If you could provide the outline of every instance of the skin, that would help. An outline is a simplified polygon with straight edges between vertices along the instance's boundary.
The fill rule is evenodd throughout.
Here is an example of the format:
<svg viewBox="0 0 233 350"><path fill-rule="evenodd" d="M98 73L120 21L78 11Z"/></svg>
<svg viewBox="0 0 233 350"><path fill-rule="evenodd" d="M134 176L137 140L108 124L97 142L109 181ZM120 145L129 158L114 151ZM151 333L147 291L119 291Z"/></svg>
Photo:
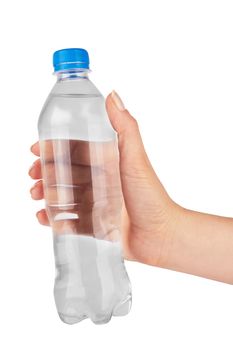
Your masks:
<svg viewBox="0 0 233 350"><path fill-rule="evenodd" d="M114 92L106 98L106 107L111 124L118 134L118 143L120 159L120 173L124 202L122 218L122 241L124 257L129 260L191 274L227 283L233 284L233 219L197 212L183 208L171 199L158 178L146 154L140 134L137 122L125 108L118 95ZM30 191L33 199L40 200L44 198L43 187L41 176L41 166L40 159L36 159L28 173L36 182ZM40 224L49 226L49 221L45 209L41 209L36 215ZM41 155L38 142L31 147L32 153L38 157Z"/></svg>

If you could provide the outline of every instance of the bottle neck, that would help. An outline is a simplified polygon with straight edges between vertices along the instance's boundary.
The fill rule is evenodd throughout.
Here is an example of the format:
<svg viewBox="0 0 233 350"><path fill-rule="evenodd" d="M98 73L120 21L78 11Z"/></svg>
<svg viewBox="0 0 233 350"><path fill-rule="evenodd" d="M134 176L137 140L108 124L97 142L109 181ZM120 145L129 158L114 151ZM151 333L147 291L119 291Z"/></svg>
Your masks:
<svg viewBox="0 0 233 350"><path fill-rule="evenodd" d="M89 71L89 69L78 69L74 70L68 70L55 72L55 74L57 77L57 82L60 82L70 80L76 80L85 79L89 79L88 75Z"/></svg>

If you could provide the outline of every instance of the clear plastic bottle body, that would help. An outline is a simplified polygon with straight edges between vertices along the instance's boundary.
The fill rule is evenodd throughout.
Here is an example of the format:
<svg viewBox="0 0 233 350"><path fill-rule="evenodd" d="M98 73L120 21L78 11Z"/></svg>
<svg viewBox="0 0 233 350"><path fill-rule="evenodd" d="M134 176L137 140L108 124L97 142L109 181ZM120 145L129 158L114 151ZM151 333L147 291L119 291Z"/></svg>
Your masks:
<svg viewBox="0 0 233 350"><path fill-rule="evenodd" d="M88 78L87 70L78 70L59 73L57 82L51 92L42 110L38 123L43 182L46 208L53 233L55 260L57 273L54 288L55 301L59 315L64 322L71 324L78 322L85 318L89 318L96 323L105 323L110 320L112 315L123 315L129 312L131 304L131 289L129 280L124 266L120 241L120 223L122 199L119 171L119 161L116 134L111 125L105 110L105 102L103 97Z"/></svg>

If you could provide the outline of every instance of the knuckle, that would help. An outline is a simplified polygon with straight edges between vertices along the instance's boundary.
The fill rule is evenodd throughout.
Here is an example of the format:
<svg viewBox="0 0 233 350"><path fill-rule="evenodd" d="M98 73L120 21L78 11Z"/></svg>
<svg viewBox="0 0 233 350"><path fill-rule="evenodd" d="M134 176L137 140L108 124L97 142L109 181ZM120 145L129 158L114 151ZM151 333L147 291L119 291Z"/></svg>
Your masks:
<svg viewBox="0 0 233 350"><path fill-rule="evenodd" d="M130 114L130 121L133 127L138 128L138 123L136 119L132 116Z"/></svg>

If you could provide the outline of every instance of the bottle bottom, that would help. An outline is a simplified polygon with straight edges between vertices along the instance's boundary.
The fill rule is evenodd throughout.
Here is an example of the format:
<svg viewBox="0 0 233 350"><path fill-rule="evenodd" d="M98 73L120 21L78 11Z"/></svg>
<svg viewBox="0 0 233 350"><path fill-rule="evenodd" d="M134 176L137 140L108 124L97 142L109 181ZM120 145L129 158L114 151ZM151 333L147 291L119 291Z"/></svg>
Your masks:
<svg viewBox="0 0 233 350"><path fill-rule="evenodd" d="M90 317L87 315L72 316L68 314L67 315L61 314L63 313L58 313L61 320L65 323L70 325L78 323L88 318L89 318L93 321L92 322L98 325L99 324L103 324L107 323L111 320L112 316L124 316L128 314L131 308L132 301L131 296L128 296L126 300L125 300L115 307L112 313L103 315L95 315L94 317Z"/></svg>
<svg viewBox="0 0 233 350"><path fill-rule="evenodd" d="M129 313L131 306L131 287L122 257L121 248L120 243L96 239L90 236L73 234L67 234L63 235L54 235L54 247L57 275L55 280L54 293L57 310L62 321L68 324L75 324L89 317L95 324L103 324L109 322L112 316L123 316Z"/></svg>
<svg viewBox="0 0 233 350"><path fill-rule="evenodd" d="M61 313L58 313L61 320L65 323L70 325L78 323L86 319L91 318L92 322L98 325L105 324L109 322L111 320L112 316L124 316L128 314L131 308L131 296L128 296L127 299L116 306L111 314L100 315L96 315L93 317L89 317L89 315L83 314L85 315L73 316L72 316L68 314L65 315Z"/></svg>

